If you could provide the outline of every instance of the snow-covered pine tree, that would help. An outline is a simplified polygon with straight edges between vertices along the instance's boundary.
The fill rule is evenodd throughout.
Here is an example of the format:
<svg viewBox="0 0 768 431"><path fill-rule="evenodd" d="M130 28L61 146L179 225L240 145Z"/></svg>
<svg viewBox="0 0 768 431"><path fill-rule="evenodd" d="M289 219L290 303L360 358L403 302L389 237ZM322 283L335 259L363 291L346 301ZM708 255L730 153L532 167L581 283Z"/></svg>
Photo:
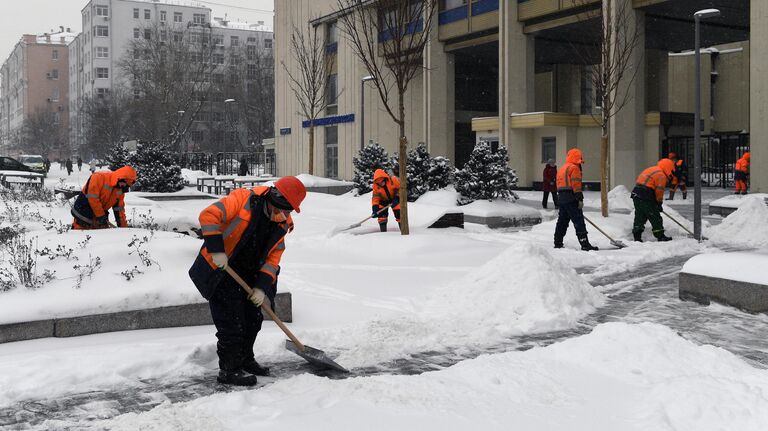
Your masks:
<svg viewBox="0 0 768 431"><path fill-rule="evenodd" d="M414 149L409 150L407 156L407 165L406 169L408 178L408 201L414 201L429 190L429 176L431 164L431 158L425 144L421 143Z"/></svg>
<svg viewBox="0 0 768 431"><path fill-rule="evenodd" d="M106 156L106 161L108 164L108 168L113 171L118 169L128 164L131 156L128 150L123 146L125 145L121 142L113 145L109 148L109 152Z"/></svg>
<svg viewBox="0 0 768 431"><path fill-rule="evenodd" d="M453 183L456 170L447 157L438 156L430 159L430 169L428 177L429 185L429 190L439 190L449 186Z"/></svg>
<svg viewBox="0 0 768 431"><path fill-rule="evenodd" d="M515 173L508 165L509 158L506 147L499 145L498 150L494 152L488 142L480 142L475 147L466 165L456 173L456 188L463 198L460 203L465 204L477 200L484 199L491 200L497 198L509 200L515 200L518 196L511 190L517 185L517 177Z"/></svg>
<svg viewBox="0 0 768 431"><path fill-rule="evenodd" d="M131 157L130 164L137 170L138 180L133 188L146 192L174 192L183 188L184 182L181 173L181 169L174 155L171 151L168 143L138 141L136 153Z"/></svg>
<svg viewBox="0 0 768 431"><path fill-rule="evenodd" d="M360 152L358 156L353 158L354 172L352 180L358 194L364 194L370 192L372 189L373 175L376 169L382 169L389 171L391 167L386 150L377 143L373 143L365 146Z"/></svg>

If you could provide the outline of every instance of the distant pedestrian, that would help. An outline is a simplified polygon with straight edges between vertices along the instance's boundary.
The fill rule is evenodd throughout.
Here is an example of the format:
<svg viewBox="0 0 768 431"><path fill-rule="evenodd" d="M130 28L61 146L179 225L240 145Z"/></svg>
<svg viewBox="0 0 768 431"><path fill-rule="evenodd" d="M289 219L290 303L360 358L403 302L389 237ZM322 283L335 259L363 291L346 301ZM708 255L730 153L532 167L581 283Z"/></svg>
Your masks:
<svg viewBox="0 0 768 431"><path fill-rule="evenodd" d="M543 192L542 207L546 209L548 204L548 199L550 192L552 195L552 199L556 210L558 206L556 181L557 173L557 167L553 159L548 159L545 167L543 173L542 190Z"/></svg>
<svg viewBox="0 0 768 431"><path fill-rule="evenodd" d="M735 194L747 194L747 184L749 176L750 158L750 152L746 152L736 163L734 176L736 188Z"/></svg>
<svg viewBox="0 0 768 431"><path fill-rule="evenodd" d="M44 157L44 168L47 174L49 172L51 164L50 160L46 157L45 159Z"/></svg>
<svg viewBox="0 0 768 431"><path fill-rule="evenodd" d="M243 156L240 160L239 168L238 173L239 176L246 176L248 173L248 165L247 160L245 156Z"/></svg>
<svg viewBox="0 0 768 431"><path fill-rule="evenodd" d="M82 171L82 168L83 162L82 158L78 156L77 161L78 171Z"/></svg>
<svg viewBox="0 0 768 431"><path fill-rule="evenodd" d="M69 157L66 161L66 167L68 175L69 177L73 171L73 164L70 158Z"/></svg>

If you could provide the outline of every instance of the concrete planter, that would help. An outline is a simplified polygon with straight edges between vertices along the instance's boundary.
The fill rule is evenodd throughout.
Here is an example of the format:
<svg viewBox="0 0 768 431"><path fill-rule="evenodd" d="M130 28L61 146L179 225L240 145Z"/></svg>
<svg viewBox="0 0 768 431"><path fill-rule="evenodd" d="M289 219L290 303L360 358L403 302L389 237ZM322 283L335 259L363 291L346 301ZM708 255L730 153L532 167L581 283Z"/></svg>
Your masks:
<svg viewBox="0 0 768 431"><path fill-rule="evenodd" d="M464 222L483 224L493 229L499 228L522 227L529 227L543 222L541 216L536 217L532 216L520 217L511 217L495 216L489 217L475 216L464 214Z"/></svg>
<svg viewBox="0 0 768 431"><path fill-rule="evenodd" d="M342 195L352 190L354 185L342 185L340 186L331 186L309 187L306 188L307 192L323 193L327 194L336 195Z"/></svg>
<svg viewBox="0 0 768 431"><path fill-rule="evenodd" d="M711 301L735 307L751 313L759 313L768 312L768 285L757 284L681 272L679 276L679 296L681 300L694 301L708 306Z"/></svg>

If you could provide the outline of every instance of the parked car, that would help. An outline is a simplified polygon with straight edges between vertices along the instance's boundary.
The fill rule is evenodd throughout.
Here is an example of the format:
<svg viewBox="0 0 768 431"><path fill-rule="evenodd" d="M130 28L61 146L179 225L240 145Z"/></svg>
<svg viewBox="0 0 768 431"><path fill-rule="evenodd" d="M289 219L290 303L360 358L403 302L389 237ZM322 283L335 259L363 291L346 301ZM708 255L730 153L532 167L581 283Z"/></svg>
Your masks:
<svg viewBox="0 0 768 431"><path fill-rule="evenodd" d="M47 174L44 160L42 156L38 155L22 155L18 157L20 162L31 169L30 170L33 172L41 173L45 175Z"/></svg>
<svg viewBox="0 0 768 431"><path fill-rule="evenodd" d="M31 168L16 160L10 157L6 157L0 156L0 171L4 170L13 171L17 171L32 172Z"/></svg>

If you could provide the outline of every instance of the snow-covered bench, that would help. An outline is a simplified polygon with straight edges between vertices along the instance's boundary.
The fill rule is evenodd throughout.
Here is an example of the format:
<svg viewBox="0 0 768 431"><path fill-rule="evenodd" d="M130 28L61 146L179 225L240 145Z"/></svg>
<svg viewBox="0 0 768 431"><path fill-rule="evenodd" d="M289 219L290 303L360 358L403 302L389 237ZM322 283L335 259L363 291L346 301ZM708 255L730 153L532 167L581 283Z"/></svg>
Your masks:
<svg viewBox="0 0 768 431"><path fill-rule="evenodd" d="M5 171L0 171L0 184L6 187L19 184L43 188L44 183L44 174L31 172L19 171Z"/></svg>

